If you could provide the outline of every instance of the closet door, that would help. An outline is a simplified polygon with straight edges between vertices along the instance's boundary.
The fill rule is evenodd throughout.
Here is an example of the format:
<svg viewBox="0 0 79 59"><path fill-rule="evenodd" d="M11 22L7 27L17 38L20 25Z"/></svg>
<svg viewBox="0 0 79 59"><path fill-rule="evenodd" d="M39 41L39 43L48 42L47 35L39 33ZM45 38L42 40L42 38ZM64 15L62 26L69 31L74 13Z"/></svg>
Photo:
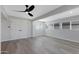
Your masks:
<svg viewBox="0 0 79 59"><path fill-rule="evenodd" d="M13 39L18 39L31 37L31 22L26 20L12 20L11 27L12 40Z"/></svg>

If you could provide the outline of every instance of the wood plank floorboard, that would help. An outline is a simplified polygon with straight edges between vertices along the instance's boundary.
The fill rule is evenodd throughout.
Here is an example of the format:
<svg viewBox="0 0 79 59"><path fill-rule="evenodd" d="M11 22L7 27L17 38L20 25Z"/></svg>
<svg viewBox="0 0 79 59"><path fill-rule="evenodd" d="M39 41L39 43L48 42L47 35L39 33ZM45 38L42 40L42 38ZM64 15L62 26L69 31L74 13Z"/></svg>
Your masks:
<svg viewBox="0 0 79 59"><path fill-rule="evenodd" d="M1 50L2 52L0 53L5 54L79 54L79 43L68 41L60 39L53 38L46 36L40 36L38 37L34 37L23 39L9 41L1 42Z"/></svg>

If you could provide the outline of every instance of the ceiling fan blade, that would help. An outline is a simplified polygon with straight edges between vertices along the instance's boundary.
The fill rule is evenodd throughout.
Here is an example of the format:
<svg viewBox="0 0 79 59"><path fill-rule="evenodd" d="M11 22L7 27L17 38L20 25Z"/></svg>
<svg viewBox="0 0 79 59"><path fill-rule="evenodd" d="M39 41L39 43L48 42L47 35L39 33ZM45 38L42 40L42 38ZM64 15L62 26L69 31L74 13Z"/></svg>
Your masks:
<svg viewBox="0 0 79 59"><path fill-rule="evenodd" d="M30 13L28 13L28 15L33 17L34 16Z"/></svg>
<svg viewBox="0 0 79 59"><path fill-rule="evenodd" d="M24 12L26 11L22 11L14 10L12 11L19 12Z"/></svg>
<svg viewBox="0 0 79 59"><path fill-rule="evenodd" d="M26 5L25 4L26 8L30 7L27 5Z"/></svg>
<svg viewBox="0 0 79 59"><path fill-rule="evenodd" d="M34 5L33 5L29 7L28 12L32 11L35 7Z"/></svg>
<svg viewBox="0 0 79 59"><path fill-rule="evenodd" d="M28 6L29 5L24 5L26 6L26 10L24 11L15 11L18 12L28 12L28 8L27 10Z"/></svg>
<svg viewBox="0 0 79 59"><path fill-rule="evenodd" d="M12 11L19 12L25 12L27 11L22 11L14 10Z"/></svg>

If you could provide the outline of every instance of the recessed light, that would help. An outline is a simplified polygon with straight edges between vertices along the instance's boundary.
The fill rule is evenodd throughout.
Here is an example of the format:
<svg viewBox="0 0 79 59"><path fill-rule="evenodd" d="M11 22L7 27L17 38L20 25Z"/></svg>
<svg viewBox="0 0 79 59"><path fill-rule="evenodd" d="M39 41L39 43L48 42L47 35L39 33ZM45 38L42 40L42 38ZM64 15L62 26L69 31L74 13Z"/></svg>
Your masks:
<svg viewBox="0 0 79 59"><path fill-rule="evenodd" d="M72 11L69 12L72 14Z"/></svg>

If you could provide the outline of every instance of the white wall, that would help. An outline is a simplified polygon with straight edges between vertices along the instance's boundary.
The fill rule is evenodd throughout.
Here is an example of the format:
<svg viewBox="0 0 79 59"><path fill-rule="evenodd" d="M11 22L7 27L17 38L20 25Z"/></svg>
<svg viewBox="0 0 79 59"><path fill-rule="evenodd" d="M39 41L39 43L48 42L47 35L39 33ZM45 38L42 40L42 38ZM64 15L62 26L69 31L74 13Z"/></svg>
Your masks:
<svg viewBox="0 0 79 59"><path fill-rule="evenodd" d="M1 41L1 5L0 7L0 43Z"/></svg>
<svg viewBox="0 0 79 59"><path fill-rule="evenodd" d="M38 21L34 21L33 24L33 36L38 36L45 35L45 26L44 22Z"/></svg>
<svg viewBox="0 0 79 59"><path fill-rule="evenodd" d="M49 26L51 25L49 24L47 29L46 30L47 35L52 37L56 37L57 38L71 41L78 42L79 42L79 30L75 30L71 29L73 30L65 29L56 29L58 30L54 29L53 31L53 27ZM75 16L77 17L67 18L59 19L51 22L49 23L53 23L58 22L59 23L71 21L79 21L79 16Z"/></svg>
<svg viewBox="0 0 79 59"><path fill-rule="evenodd" d="M6 41L11 39L10 32L10 28L7 27L10 25L9 21L6 16L5 17L3 13L1 13L1 41Z"/></svg>
<svg viewBox="0 0 79 59"><path fill-rule="evenodd" d="M16 17L12 17L8 16L4 8L3 7L2 5L1 12L1 41L5 41L14 40L18 39L31 37L32 33L32 22L29 20L21 18ZM8 28L9 27L11 28Z"/></svg>
<svg viewBox="0 0 79 59"><path fill-rule="evenodd" d="M32 22L31 21L26 19L27 20L23 19L13 18L10 17L11 23L11 34L12 40L17 39L26 38L31 37L32 33Z"/></svg>

